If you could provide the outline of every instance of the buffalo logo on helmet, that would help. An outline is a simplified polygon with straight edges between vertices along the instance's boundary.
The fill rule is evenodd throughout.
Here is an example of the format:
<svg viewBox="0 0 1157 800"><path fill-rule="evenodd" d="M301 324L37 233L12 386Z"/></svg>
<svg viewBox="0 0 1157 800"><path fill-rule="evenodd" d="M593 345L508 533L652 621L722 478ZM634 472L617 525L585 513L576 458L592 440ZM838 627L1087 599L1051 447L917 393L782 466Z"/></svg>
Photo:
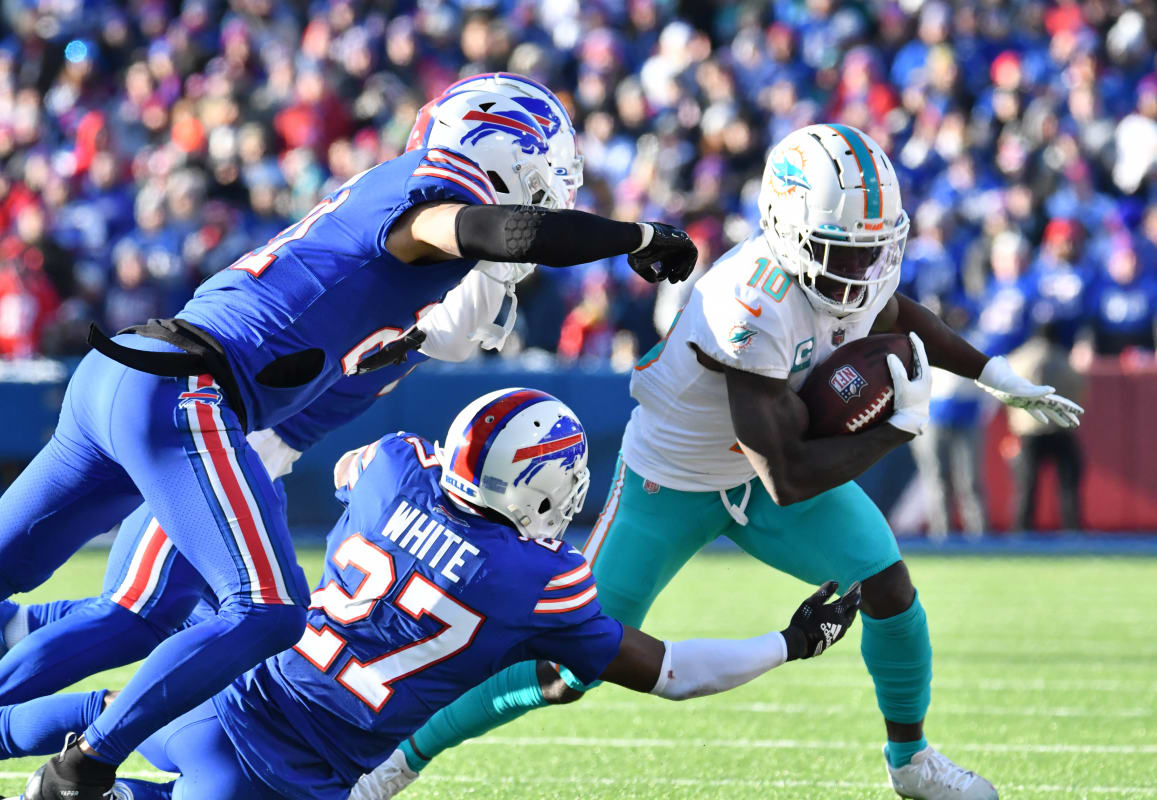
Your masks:
<svg viewBox="0 0 1157 800"><path fill-rule="evenodd" d="M585 434L577 420L569 416L562 416L558 420L538 443L520 448L513 454L512 463L528 462L512 483L516 486L523 482L529 482L549 462L558 462L564 470L573 468L581 457L586 453L587 446Z"/></svg>
<svg viewBox="0 0 1157 800"><path fill-rule="evenodd" d="M804 171L806 160L801 147L793 146L773 151L770 157L770 182L774 191L780 195L789 195L795 192L797 188L807 190L812 188Z"/></svg>
<svg viewBox="0 0 1157 800"><path fill-rule="evenodd" d="M504 134L512 137L517 146L526 154L546 154L547 146L542 129L528 113L511 109L507 110L492 111L476 108L465 113L462 118L464 122L474 124L461 138L460 142L475 145L484 138L493 134Z"/></svg>
<svg viewBox="0 0 1157 800"><path fill-rule="evenodd" d="M846 405L853 398L858 396L868 386L868 382L851 364L845 364L833 372L828 383Z"/></svg>
<svg viewBox="0 0 1157 800"><path fill-rule="evenodd" d="M199 388L195 390L182 392L178 397L178 408L190 408L199 403L208 405L219 406L222 399L222 395L219 389L213 386Z"/></svg>

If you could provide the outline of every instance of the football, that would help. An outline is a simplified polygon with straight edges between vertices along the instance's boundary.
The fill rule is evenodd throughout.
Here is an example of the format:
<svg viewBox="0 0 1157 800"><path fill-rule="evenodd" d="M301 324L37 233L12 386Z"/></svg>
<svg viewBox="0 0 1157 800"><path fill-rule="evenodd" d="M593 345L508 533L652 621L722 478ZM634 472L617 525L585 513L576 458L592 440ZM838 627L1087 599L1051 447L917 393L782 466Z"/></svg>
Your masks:
<svg viewBox="0 0 1157 800"><path fill-rule="evenodd" d="M880 334L849 342L836 350L810 373L798 393L809 411L808 437L814 438L859 433L877 426L885 421L893 411L894 388L886 361L888 354L897 354L911 375L912 365L912 350L908 337L900 334Z"/></svg>

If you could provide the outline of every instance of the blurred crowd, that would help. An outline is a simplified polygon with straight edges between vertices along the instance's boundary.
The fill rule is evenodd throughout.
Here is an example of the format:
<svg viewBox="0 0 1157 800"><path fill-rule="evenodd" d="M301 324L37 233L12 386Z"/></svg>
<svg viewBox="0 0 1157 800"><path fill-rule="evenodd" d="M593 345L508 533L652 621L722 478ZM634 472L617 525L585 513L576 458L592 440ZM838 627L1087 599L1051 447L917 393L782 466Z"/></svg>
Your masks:
<svg viewBox="0 0 1157 800"><path fill-rule="evenodd" d="M0 30L0 357L79 354L90 319L109 330L176 311L202 279L266 240L353 174L400 153L417 108L463 74L505 69L530 75L555 89L574 114L586 167L580 206L625 219L660 219L685 225L700 246L703 267L758 227L756 196L766 148L791 130L816 121L840 121L863 128L893 155L913 223L902 286L994 352L1010 352L1046 324L1076 353L1152 359L1157 308L1157 13L1153 4L1120 0L835 2L828 0L716 3L654 0L289 0L3 0ZM647 286L617 260L573 272L541 269L521 287L518 336L514 347L627 365L655 341L681 302L680 289Z"/></svg>

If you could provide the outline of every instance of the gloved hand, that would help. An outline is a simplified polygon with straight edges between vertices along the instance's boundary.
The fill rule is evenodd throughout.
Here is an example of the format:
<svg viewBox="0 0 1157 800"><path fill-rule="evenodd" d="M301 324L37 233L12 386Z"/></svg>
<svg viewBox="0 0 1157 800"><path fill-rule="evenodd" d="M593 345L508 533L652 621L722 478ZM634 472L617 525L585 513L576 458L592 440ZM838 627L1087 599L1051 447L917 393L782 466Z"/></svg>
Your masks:
<svg viewBox="0 0 1157 800"><path fill-rule="evenodd" d="M1074 428L1080 424L1079 416L1084 413L1084 409L1072 401L1055 393L1054 386L1037 385L1015 373L1003 357L998 356L989 359L975 383L1007 405L1025 410L1041 423L1053 422L1063 428Z"/></svg>
<svg viewBox="0 0 1157 800"><path fill-rule="evenodd" d="M901 360L894 353L887 356L887 364L891 373L895 395L893 415L886 421L891 425L914 435L919 435L927 424L929 416L931 385L931 374L925 349L922 340L914 333L909 333L913 354L913 372L915 377L910 378Z"/></svg>
<svg viewBox="0 0 1157 800"><path fill-rule="evenodd" d="M698 259L698 251L688 235L681 229L659 222L638 223L644 231L642 245L628 255L628 263L635 272L649 282L656 283L666 280L675 283L688 279Z"/></svg>
<svg viewBox="0 0 1157 800"><path fill-rule="evenodd" d="M839 587L836 581L827 581L801 605L792 617L789 626L781 632L787 644L788 660L818 656L841 638L853 624L861 602L860 585L856 581L842 597L832 603L825 603Z"/></svg>

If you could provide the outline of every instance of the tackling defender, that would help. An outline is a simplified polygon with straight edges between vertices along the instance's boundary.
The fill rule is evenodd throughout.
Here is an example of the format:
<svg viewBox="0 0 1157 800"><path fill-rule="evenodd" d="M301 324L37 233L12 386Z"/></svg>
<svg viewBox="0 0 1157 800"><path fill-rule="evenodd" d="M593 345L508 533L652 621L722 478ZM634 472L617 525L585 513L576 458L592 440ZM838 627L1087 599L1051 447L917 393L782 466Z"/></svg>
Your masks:
<svg viewBox="0 0 1157 800"><path fill-rule="evenodd" d="M685 699L730 690L789 660L819 655L841 638L855 619L860 596L854 587L838 601L826 603L836 586L827 582L801 606L786 629L749 639L660 642L601 613L591 569L581 555L557 538L583 503L589 479L585 431L570 409L549 394L529 389L505 389L477 398L456 417L441 449L414 434L394 433L342 457L335 470L336 495L348 508L328 537L325 573L313 594L306 633L297 645L250 670L208 702L174 721L145 742L140 750L156 767L182 774L175 783L160 785L136 780L118 781L112 795L117 800L273 800L346 800L354 783L436 710L503 666L531 657L565 662L584 680L604 679L669 699ZM0 756L15 756L52 747L76 717L92 717L108 695L100 692L44 698L0 710ZM26 800L41 799L38 773L28 782Z"/></svg>
<svg viewBox="0 0 1157 800"><path fill-rule="evenodd" d="M143 659L163 640L181 628L208 588L202 578L176 550L145 505L124 519L110 555L101 596L21 607L7 600L0 607L0 705L12 704L55 692L89 675ZM514 287L535 265L481 262L416 325L422 339L420 349L410 353L405 361L363 375L344 377L305 409L271 429L254 432L247 437L272 479L288 474L298 456L328 433L359 415L428 358L449 361L463 361L479 348L501 349L515 321L517 302ZM510 73L489 73L472 76L451 86L420 113L407 150L426 148L435 129L432 109L462 90L493 92L516 102L539 122L547 138L547 159L557 193L569 210L574 208L575 189L582 184L582 158L576 155L576 133L564 106L547 88L526 77ZM495 324L506 297L511 305L503 325ZM69 645L70 640L90 643L80 650Z"/></svg>
<svg viewBox="0 0 1157 800"><path fill-rule="evenodd" d="M50 762L42 784L45 797L99 798L112 786L117 765L152 732L209 697L246 669L297 641L304 626L308 592L271 482L244 436L247 431L271 427L304 408L342 377L392 363L415 342L411 334L416 320L483 259L567 266L630 252L630 263L649 280L683 280L694 265L695 249L684 232L656 223L622 223L562 208L546 160L546 136L534 118L504 96L465 91L440 107L431 144L355 176L277 238L206 281L176 319L139 325L113 340L93 334L96 351L87 355L72 376L54 437L0 499L0 599L37 586L88 538L112 526L145 500L174 544L209 584L221 610L176 634L154 650L119 696L68 750Z"/></svg>
<svg viewBox="0 0 1157 800"><path fill-rule="evenodd" d="M624 435L619 466L605 507L583 550L599 583L606 613L629 625L639 625L657 595L695 552L723 534L761 561L809 583L832 576L845 586L862 580L864 620L861 648L887 728L886 765L893 788L902 796L924 800L989 800L998 796L990 781L958 766L928 745L922 724L930 701L931 647L925 613L884 516L852 480L892 449L917 436L927 422L931 364L973 379L1003 402L1065 426L1077 425L1080 407L1014 374L1002 357L989 359L943 325L933 313L895 291L909 224L891 162L876 143L857 129L842 125L815 125L793 132L770 151L759 201L762 230L728 252L699 280L667 336L635 366L630 393L638 401ZM856 435L807 441L796 388L838 345L874 332L897 331L912 335L916 377L910 380L896 356L889 357L896 396L891 423ZM375 797L391 797L439 752L546 703L534 664L508 669L438 714L400 748L402 755L375 772ZM568 682L575 692L588 688L570 675Z"/></svg>

